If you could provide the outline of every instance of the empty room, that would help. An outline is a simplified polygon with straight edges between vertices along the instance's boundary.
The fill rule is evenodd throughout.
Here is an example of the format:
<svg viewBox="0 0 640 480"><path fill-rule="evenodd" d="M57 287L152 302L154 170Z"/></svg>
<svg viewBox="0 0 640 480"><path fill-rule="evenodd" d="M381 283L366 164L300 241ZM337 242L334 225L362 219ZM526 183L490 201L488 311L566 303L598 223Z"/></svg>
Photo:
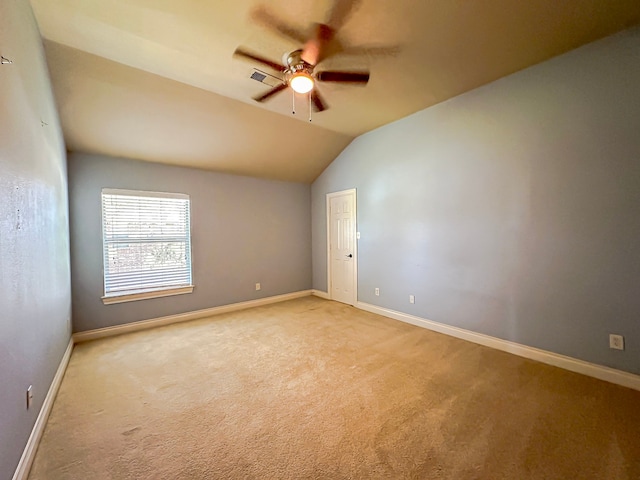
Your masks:
<svg viewBox="0 0 640 480"><path fill-rule="evenodd" d="M0 480L277 479L640 479L640 3L636 0L481 0L476 2L399 0L218 0L0 0Z"/></svg>

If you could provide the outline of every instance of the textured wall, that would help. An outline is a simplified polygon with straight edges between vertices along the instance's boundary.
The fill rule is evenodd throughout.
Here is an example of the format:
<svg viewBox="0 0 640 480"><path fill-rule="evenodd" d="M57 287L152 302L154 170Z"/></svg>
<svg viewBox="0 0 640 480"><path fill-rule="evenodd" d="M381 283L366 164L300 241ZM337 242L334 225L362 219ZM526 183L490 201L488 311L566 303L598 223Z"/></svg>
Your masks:
<svg viewBox="0 0 640 480"><path fill-rule="evenodd" d="M359 301L640 374L640 146L640 29L634 29L605 39L510 76L357 138L312 185L313 288L327 291L325 193L354 187L358 188L359 272ZM608 333L624 334L628 348L623 352L608 349ZM409 293L417 296L415 305L408 304ZM374 287L380 287L380 297L374 296Z"/></svg>
<svg viewBox="0 0 640 480"><path fill-rule="evenodd" d="M310 185L266 180L100 156L70 154L69 169L74 331L83 331L308 289L311 285ZM190 294L103 306L101 206L101 191L103 187L185 193L191 195L192 257L194 292ZM261 282L262 290L255 291L256 282Z"/></svg>
<svg viewBox="0 0 640 480"><path fill-rule="evenodd" d="M66 168L66 155L45 62L39 33L27 0L0 1L0 53L14 62L10 65L0 65L0 478L8 479L12 477L54 375L69 341L71 316ZM33 384L34 403L31 409L26 409L26 389Z"/></svg>

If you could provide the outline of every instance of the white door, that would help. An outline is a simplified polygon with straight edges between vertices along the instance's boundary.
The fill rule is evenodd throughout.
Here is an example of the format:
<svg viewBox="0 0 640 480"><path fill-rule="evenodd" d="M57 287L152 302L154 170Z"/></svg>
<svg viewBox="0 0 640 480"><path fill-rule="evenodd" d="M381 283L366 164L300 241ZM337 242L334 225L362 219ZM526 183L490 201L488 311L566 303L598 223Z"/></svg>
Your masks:
<svg viewBox="0 0 640 480"><path fill-rule="evenodd" d="M327 195L328 225L328 264L329 294L331 299L345 303L355 305L357 299L356 236L356 191L356 189L333 193Z"/></svg>

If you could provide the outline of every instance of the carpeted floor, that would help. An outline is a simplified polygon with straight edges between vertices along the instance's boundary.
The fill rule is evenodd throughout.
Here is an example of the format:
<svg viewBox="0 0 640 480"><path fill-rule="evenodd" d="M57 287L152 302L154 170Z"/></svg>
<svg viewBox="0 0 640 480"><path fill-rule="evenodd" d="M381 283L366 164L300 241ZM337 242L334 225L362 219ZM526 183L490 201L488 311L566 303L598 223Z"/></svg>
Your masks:
<svg viewBox="0 0 640 480"><path fill-rule="evenodd" d="M640 479L640 393L321 299L308 297L283 303L76 345L31 471L30 480L175 479L500 479Z"/></svg>

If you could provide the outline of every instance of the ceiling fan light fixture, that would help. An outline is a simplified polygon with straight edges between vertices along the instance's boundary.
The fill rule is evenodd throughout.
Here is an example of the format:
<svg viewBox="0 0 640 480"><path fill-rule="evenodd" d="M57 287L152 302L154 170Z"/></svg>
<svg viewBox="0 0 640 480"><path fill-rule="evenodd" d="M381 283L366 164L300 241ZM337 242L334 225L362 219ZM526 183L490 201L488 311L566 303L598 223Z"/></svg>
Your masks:
<svg viewBox="0 0 640 480"><path fill-rule="evenodd" d="M303 72L298 72L293 75L290 80L289 84L294 91L298 93L303 94L310 92L314 86L314 81L312 77L308 74Z"/></svg>

